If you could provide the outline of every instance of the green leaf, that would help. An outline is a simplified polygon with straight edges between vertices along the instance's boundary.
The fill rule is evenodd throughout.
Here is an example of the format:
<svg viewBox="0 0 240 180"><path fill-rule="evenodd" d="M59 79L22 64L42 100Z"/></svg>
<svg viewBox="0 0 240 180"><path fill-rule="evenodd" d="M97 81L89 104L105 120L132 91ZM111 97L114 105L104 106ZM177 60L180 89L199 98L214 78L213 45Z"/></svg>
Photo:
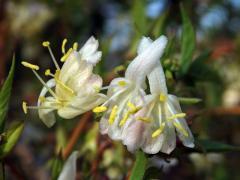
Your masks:
<svg viewBox="0 0 240 180"><path fill-rule="evenodd" d="M24 124L22 121L21 123L17 122L19 123L14 123L6 133L5 139L5 143L0 146L0 158L2 158L6 156L13 148L14 146L17 142L20 137L20 135L21 135L24 128Z"/></svg>
<svg viewBox="0 0 240 180"><path fill-rule="evenodd" d="M8 104L11 94L12 84L14 76L15 62L15 57L13 57L12 63L8 76L3 85L0 92L0 133L2 133L4 129L5 123L5 119L8 109Z"/></svg>
<svg viewBox="0 0 240 180"><path fill-rule="evenodd" d="M133 169L131 173L130 180L139 180L143 179L147 164L147 159L145 155L142 151L138 151L136 154L136 158Z"/></svg>
<svg viewBox="0 0 240 180"><path fill-rule="evenodd" d="M138 34L140 35L145 34L145 33L147 30L147 21L145 11L145 1L143 0L135 0L133 5L132 14L134 24L136 27L136 32L140 33Z"/></svg>
<svg viewBox="0 0 240 180"><path fill-rule="evenodd" d="M192 60L193 54L195 47L195 34L194 29L191 23L190 19L185 10L182 4L180 6L183 25L181 39L181 56L180 63L181 65L180 74L184 75L187 72Z"/></svg>
<svg viewBox="0 0 240 180"><path fill-rule="evenodd" d="M64 162L60 156L58 157L56 157L53 159L52 160L51 176L53 180L57 180L60 173L61 173L64 163Z"/></svg>
<svg viewBox="0 0 240 180"><path fill-rule="evenodd" d="M240 147L238 147L227 144L220 142L210 140L202 139L196 139L196 145L198 149L199 147L202 151L211 152L221 152L236 151L240 151Z"/></svg>
<svg viewBox="0 0 240 180"><path fill-rule="evenodd" d="M158 18L155 23L153 28L152 29L152 33L154 38L157 38L163 33L164 25L165 22L168 14L168 12L166 12Z"/></svg>
<svg viewBox="0 0 240 180"><path fill-rule="evenodd" d="M183 104L194 104L198 103L202 101L202 99L196 98L192 98L178 97L179 102Z"/></svg>

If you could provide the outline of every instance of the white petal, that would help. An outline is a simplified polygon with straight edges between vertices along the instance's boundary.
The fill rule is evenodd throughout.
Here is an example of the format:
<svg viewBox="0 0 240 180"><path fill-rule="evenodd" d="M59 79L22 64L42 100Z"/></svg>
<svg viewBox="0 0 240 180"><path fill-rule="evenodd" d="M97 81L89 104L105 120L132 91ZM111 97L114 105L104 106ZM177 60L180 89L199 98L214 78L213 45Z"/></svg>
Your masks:
<svg viewBox="0 0 240 180"><path fill-rule="evenodd" d="M166 95L167 95L168 91L167 88L165 75L161 64L162 63L158 62L157 61L156 66L153 70L148 76L149 83L150 87L150 90L152 94L157 94L162 93Z"/></svg>
<svg viewBox="0 0 240 180"><path fill-rule="evenodd" d="M64 107L59 109L58 112L59 116L60 116L66 119L71 119L86 112L103 103L106 99L104 95L102 94L97 94L93 95L80 97L76 96L72 101L70 101L68 105Z"/></svg>
<svg viewBox="0 0 240 180"><path fill-rule="evenodd" d="M152 39L148 37L142 37L142 38L138 46L137 52L138 54L142 53L145 49L147 49L149 45L154 41L150 40Z"/></svg>
<svg viewBox="0 0 240 180"><path fill-rule="evenodd" d="M98 40L96 40L93 36L89 38L89 39L81 49L79 52L81 55L82 60L84 60L93 65L95 65L99 62L102 55L103 54L99 51L97 51L97 49L99 45Z"/></svg>
<svg viewBox="0 0 240 180"><path fill-rule="evenodd" d="M164 49L167 43L167 39L165 36L161 36L156 40L152 43L152 44L148 46L148 48L138 55L129 65L126 71L125 76L128 79L134 82L138 85L141 86L144 81L146 77L152 70L156 64L157 60L158 62L160 58L164 51Z"/></svg>
<svg viewBox="0 0 240 180"><path fill-rule="evenodd" d="M55 124L56 120L54 112L53 111L57 108L52 105L53 102L54 104L55 100L53 97L47 97L43 103L41 103L39 107L41 108L42 107L50 107L52 108L44 109L39 109L38 112L40 118L44 123L47 127L51 127Z"/></svg>
<svg viewBox="0 0 240 180"><path fill-rule="evenodd" d="M194 147L194 138L189 127L188 126L185 119L183 118L179 118L174 120L177 124L178 123L187 131L188 135L189 136L186 136L180 131L176 128L176 130L178 133L179 138L182 142L184 146L192 148ZM168 103L172 113L172 115L179 113L182 113L181 108L177 97L173 95L168 95L169 102Z"/></svg>
<svg viewBox="0 0 240 180"><path fill-rule="evenodd" d="M172 124L171 123L167 123L164 129L163 136L164 134L164 140L161 148L161 152L163 152L169 154L175 149L176 145L176 137L175 130Z"/></svg>
<svg viewBox="0 0 240 180"><path fill-rule="evenodd" d="M64 166L61 173L60 174L58 178L58 180L75 180L76 178L77 168L76 161L77 163L78 153L77 151L74 151L70 156L64 165Z"/></svg>

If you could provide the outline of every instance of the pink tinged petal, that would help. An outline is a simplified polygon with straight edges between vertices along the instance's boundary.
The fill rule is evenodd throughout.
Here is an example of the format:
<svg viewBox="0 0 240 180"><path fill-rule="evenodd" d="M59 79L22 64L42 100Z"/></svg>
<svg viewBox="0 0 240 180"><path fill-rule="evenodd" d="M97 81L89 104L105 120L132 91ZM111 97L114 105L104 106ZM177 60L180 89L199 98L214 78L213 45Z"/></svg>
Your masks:
<svg viewBox="0 0 240 180"><path fill-rule="evenodd" d="M180 140L182 141L183 145L187 147L192 148L194 147L194 138L191 131L184 118L177 118L179 119L175 119L174 122L179 123L182 128L187 132L187 136L185 135L184 135L183 131L182 131L177 128L176 129L177 132ZM167 103L170 104L171 110L173 115L174 114L181 113L182 111L177 97L173 95L168 95L169 102Z"/></svg>
<svg viewBox="0 0 240 180"><path fill-rule="evenodd" d="M168 92L167 88L165 75L161 64L162 63L158 62L157 61L156 66L153 70L148 76L149 83L150 87L150 92L153 94L158 94L162 93L166 95Z"/></svg>
<svg viewBox="0 0 240 180"><path fill-rule="evenodd" d="M138 120L132 120L128 121L130 122L128 126L123 130L124 132L124 134L122 138L123 144L127 146L128 151L132 152L133 153L142 146L143 140L143 132L144 132L146 127L146 123L143 122Z"/></svg>
<svg viewBox="0 0 240 180"><path fill-rule="evenodd" d="M76 151L74 151L70 156L65 163L61 173L60 174L58 178L58 180L75 180L76 178L77 168L77 164L78 152Z"/></svg>
<svg viewBox="0 0 240 180"><path fill-rule="evenodd" d="M125 74L125 77L130 80L134 82L138 85L142 86L142 84L144 81L146 77L152 70L156 64L159 60L163 53L166 45L167 43L167 39L165 36L161 36L150 45L132 61L128 67Z"/></svg>
<svg viewBox="0 0 240 180"><path fill-rule="evenodd" d="M141 53L149 47L147 46L150 46L153 41L152 42L151 38L147 37L142 37L142 40L141 38L140 42L138 46L137 53L140 54Z"/></svg>

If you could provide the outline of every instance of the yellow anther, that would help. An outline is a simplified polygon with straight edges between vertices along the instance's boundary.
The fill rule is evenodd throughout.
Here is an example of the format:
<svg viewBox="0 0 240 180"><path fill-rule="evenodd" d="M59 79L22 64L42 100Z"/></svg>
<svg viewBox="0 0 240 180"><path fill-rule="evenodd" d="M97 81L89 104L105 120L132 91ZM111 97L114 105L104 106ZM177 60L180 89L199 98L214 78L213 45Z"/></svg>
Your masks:
<svg viewBox="0 0 240 180"><path fill-rule="evenodd" d="M47 76L51 75L51 73L50 69L47 69L45 72L46 77Z"/></svg>
<svg viewBox="0 0 240 180"><path fill-rule="evenodd" d="M73 50L77 51L78 47L78 43L76 41L73 45Z"/></svg>
<svg viewBox="0 0 240 180"><path fill-rule="evenodd" d="M119 124L120 127L122 127L126 122L129 116L129 112L126 112L122 119L121 120Z"/></svg>
<svg viewBox="0 0 240 180"><path fill-rule="evenodd" d="M100 92L101 88L98 86L93 86L93 88L94 88L96 92Z"/></svg>
<svg viewBox="0 0 240 180"><path fill-rule="evenodd" d="M39 66L33 64L23 61L20 63L24 66L29 68L33 70L39 70Z"/></svg>
<svg viewBox="0 0 240 180"><path fill-rule="evenodd" d="M97 106L99 107L95 107L93 110L94 113L99 113L103 112L107 110L107 107L105 106Z"/></svg>
<svg viewBox="0 0 240 180"><path fill-rule="evenodd" d="M120 86L126 86L127 83L126 82L122 80L123 81L119 81L118 84Z"/></svg>
<svg viewBox="0 0 240 180"><path fill-rule="evenodd" d="M148 117L138 117L137 120L138 120L149 123L150 121L151 123L151 119Z"/></svg>
<svg viewBox="0 0 240 180"><path fill-rule="evenodd" d="M119 106L115 105L112 110L108 121L110 125L113 124L114 121L117 114L118 107Z"/></svg>
<svg viewBox="0 0 240 180"><path fill-rule="evenodd" d="M165 123L162 123L160 127L155 131L152 133L152 138L154 138L158 136L163 132L165 125Z"/></svg>
<svg viewBox="0 0 240 180"><path fill-rule="evenodd" d="M165 95L161 93L159 97L159 101L161 102L165 102L167 98L166 95Z"/></svg>
<svg viewBox="0 0 240 180"><path fill-rule="evenodd" d="M169 121L179 118L184 118L186 115L186 113L177 113L179 114L172 115L172 116L167 118L168 122Z"/></svg>
<svg viewBox="0 0 240 180"><path fill-rule="evenodd" d="M27 104L24 100L22 103L22 108L24 113L27 114Z"/></svg>
<svg viewBox="0 0 240 180"><path fill-rule="evenodd" d="M141 109L140 105L139 107L137 107L132 103L129 101L127 104L127 105L129 108L129 113L133 114L137 112L137 111Z"/></svg>
<svg viewBox="0 0 240 180"><path fill-rule="evenodd" d="M65 48L67 41L67 39L65 38L62 43L62 48L61 46L62 52L64 55L65 53Z"/></svg>
<svg viewBox="0 0 240 180"><path fill-rule="evenodd" d="M41 103L45 101L47 99L43 96L41 96L40 95L39 100Z"/></svg>
<svg viewBox="0 0 240 180"><path fill-rule="evenodd" d="M48 41L44 41L43 43L42 41L42 46L45 47L49 47L50 46L50 42Z"/></svg>
<svg viewBox="0 0 240 180"><path fill-rule="evenodd" d="M181 132L184 136L188 137L188 133L182 126L182 125L176 122L173 122L174 126L180 131L181 131Z"/></svg>
<svg viewBox="0 0 240 180"><path fill-rule="evenodd" d="M114 72L117 73L120 71L124 71L125 69L126 68L122 65L118 66L114 68Z"/></svg>
<svg viewBox="0 0 240 180"><path fill-rule="evenodd" d="M65 62L73 50L71 47L68 51L61 59L62 62Z"/></svg>

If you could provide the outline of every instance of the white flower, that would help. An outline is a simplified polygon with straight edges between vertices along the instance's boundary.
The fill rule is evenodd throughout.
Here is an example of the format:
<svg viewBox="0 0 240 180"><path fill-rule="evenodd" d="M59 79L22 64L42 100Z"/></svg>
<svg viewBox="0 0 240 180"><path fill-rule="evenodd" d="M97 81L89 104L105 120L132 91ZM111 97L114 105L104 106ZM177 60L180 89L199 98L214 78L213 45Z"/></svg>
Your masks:
<svg viewBox="0 0 240 180"><path fill-rule="evenodd" d="M63 58L62 56L61 61L64 62L61 70L50 48L50 42L43 42L43 46L48 48L51 56L56 67L54 74L48 68L45 72L45 75L53 77L46 83L44 82L37 72L39 67L26 62L22 62L23 65L32 69L33 72L41 82L44 86L40 94L38 101L37 107L26 106L26 102L23 102L23 107L25 114L27 111L27 109L38 109L39 115L43 122L50 128L55 122L54 110L57 110L58 115L66 119L70 119L75 117L87 111L88 111L102 103L105 99L105 95L98 93L102 86L102 81L101 77L93 73L93 68L96 63L100 60L102 53L99 51L97 51L98 45L98 41L92 36L78 52L77 49L77 43L74 43L73 48L71 48L65 53L65 46L67 41L65 38L62 45Z"/></svg>
<svg viewBox="0 0 240 180"><path fill-rule="evenodd" d="M58 180L75 180L76 178L77 167L76 163L78 156L78 152L76 151L74 151L69 157L65 163L63 168L58 178Z"/></svg>
<svg viewBox="0 0 240 180"><path fill-rule="evenodd" d="M102 134L108 134L112 139L117 140L121 140L125 133L125 129L132 123L131 117L141 109L142 109L145 103L146 103L144 99L145 94L144 90L146 77L151 71L161 56L166 45L167 41L166 36L162 36L155 40L149 47L143 47L140 43L139 48L145 50L137 56L130 64L127 69L124 78L117 78L112 81L109 86L107 94L108 99L103 105L98 107L93 110L95 112L101 112L106 111L100 121L100 130ZM142 126L137 126L131 130L134 139L132 144L129 142L124 142L127 146L129 151L133 151L134 148L139 146L141 141L138 137L145 128ZM144 122L145 120L140 118L138 121L140 123ZM142 39L145 41L145 38Z"/></svg>
<svg viewBox="0 0 240 180"><path fill-rule="evenodd" d="M159 61L155 65L155 67L152 72L148 76L149 83L151 95L145 96L146 101L146 105L131 117L131 123L126 129L123 139L125 142L129 141L128 145L135 144L139 144L132 147L134 152L139 146L145 153L154 154L160 151L166 153L172 152L176 145L176 136L175 129L182 143L188 147L194 147L194 140L191 132L184 118L186 113L182 113L180 105L177 97L173 95L168 94L167 89L164 72L161 65ZM146 39L142 46L150 46L154 43L150 39ZM133 131L140 131L138 138L135 137L137 133ZM145 119L145 122L139 122L138 119ZM139 53L145 53L140 51Z"/></svg>

